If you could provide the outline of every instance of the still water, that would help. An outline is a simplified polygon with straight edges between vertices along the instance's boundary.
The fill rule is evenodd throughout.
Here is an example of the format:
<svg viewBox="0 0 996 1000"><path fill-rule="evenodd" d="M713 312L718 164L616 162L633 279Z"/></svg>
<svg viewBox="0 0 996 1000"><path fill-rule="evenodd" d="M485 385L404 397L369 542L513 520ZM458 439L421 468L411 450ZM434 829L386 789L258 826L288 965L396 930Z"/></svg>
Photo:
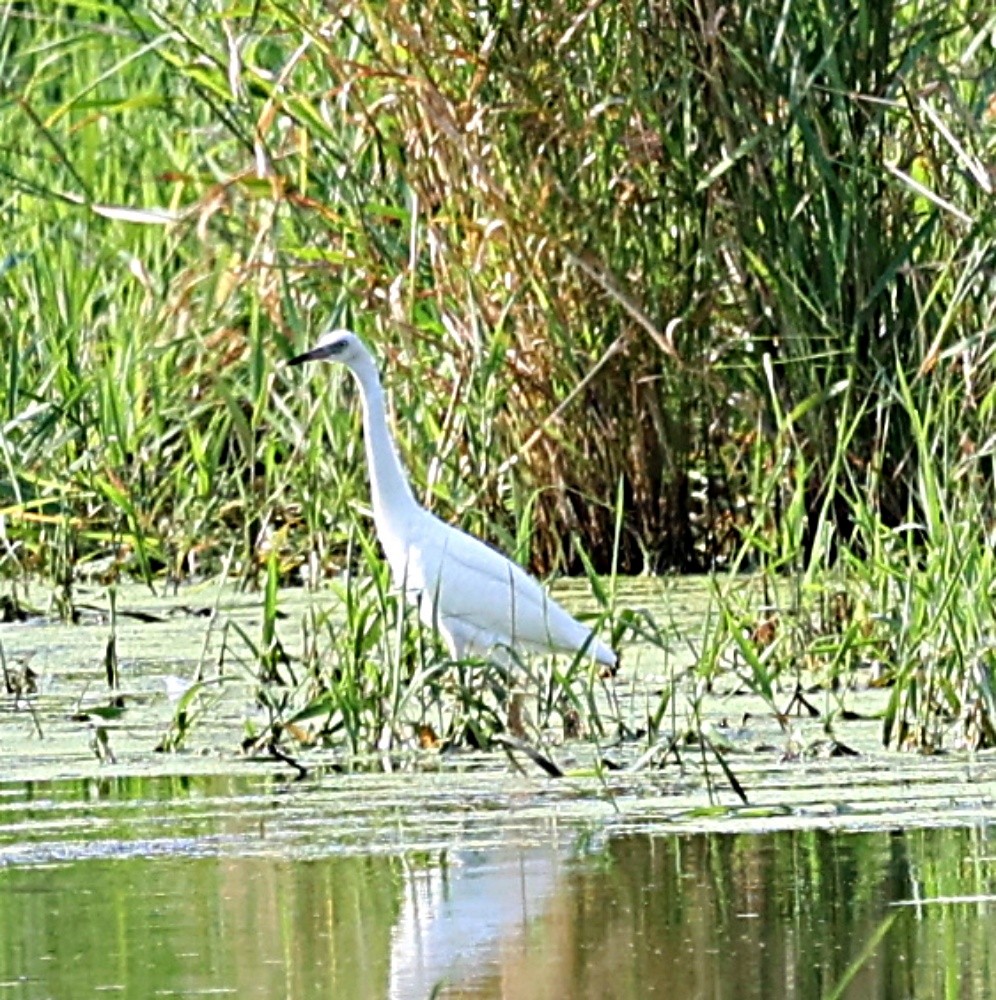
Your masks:
<svg viewBox="0 0 996 1000"><path fill-rule="evenodd" d="M348 841L331 835L341 817L323 807L321 794L288 793L312 804L284 810L281 790L260 779L242 782L205 777L96 784L76 781L0 783L0 997L181 996L389 998L731 998L983 998L993 996L996 982L996 834L984 826L845 833L798 830L775 833L619 833L544 818L509 826L497 815L489 838L414 848L348 849Z"/></svg>

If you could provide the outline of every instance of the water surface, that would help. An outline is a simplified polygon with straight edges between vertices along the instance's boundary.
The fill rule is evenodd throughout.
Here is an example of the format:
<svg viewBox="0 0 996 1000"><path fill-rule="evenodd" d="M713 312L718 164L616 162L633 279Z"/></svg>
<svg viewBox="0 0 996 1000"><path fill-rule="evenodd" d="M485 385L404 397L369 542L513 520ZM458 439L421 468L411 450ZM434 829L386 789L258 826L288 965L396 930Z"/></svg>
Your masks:
<svg viewBox="0 0 996 1000"><path fill-rule="evenodd" d="M446 840L428 838L421 847L387 849L393 818L385 812L381 849L350 848L349 822L316 784L310 791L259 778L164 778L0 784L0 995L30 998L84 996L108 992L131 996L350 997L520 997L825 998L843 983L846 997L989 997L996 978L996 836L986 826L838 833L807 829L770 833L608 834L603 826L538 814L503 823L500 810L488 829L452 826Z"/></svg>
<svg viewBox="0 0 996 1000"><path fill-rule="evenodd" d="M96 610L76 626L37 621L0 627L7 678L31 678L35 691L0 694L0 997L150 996L584 998L873 998L990 997L996 977L996 839L996 757L992 753L921 756L882 751L876 710L889 693L870 687L848 692L847 716L831 691L815 694L821 715L777 717L735 677L715 687L697 720L725 762L693 741L655 758L640 737L543 742L565 776L553 779L523 755L513 767L504 753L395 751L352 760L338 748L301 747L306 777L273 759L240 755L241 734L265 724L249 655L226 623L258 636L261 628L260 596L217 591L206 618L190 592L167 600L122 594L116 622ZM681 733L703 587L682 582L662 593L628 583L627 601L649 600L676 637L666 650L633 640L612 692L627 731L638 733L665 690L676 691L664 731ZM155 752L178 711L170 687L207 669L221 696L198 719L178 753ZM314 595L282 595L281 635L290 646ZM113 635L125 708L110 712L104 658ZM726 778L735 773L745 804Z"/></svg>

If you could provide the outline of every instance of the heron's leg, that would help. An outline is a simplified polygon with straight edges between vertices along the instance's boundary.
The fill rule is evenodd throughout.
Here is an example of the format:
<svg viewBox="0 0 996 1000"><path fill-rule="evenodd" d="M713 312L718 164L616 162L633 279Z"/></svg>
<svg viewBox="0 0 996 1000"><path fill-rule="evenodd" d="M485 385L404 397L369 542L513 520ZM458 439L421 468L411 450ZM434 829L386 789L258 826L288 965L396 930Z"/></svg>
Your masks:
<svg viewBox="0 0 996 1000"><path fill-rule="evenodd" d="M498 642L492 634L459 618L448 616L439 619L434 626L446 644L458 672L462 695L469 698L468 704L490 702L499 715L506 714L517 661L513 652Z"/></svg>

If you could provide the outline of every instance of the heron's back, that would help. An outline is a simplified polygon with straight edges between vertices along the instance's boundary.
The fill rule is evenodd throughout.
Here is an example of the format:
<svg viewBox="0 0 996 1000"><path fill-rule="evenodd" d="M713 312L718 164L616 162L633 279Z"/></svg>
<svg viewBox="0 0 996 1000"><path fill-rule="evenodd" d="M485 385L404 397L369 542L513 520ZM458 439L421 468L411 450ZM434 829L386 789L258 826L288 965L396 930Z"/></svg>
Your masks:
<svg viewBox="0 0 996 1000"><path fill-rule="evenodd" d="M418 592L423 620L445 633L449 629L454 646L467 647L462 650L484 653L499 644L530 652L574 654L587 644L589 653L602 664L615 665L615 654L561 606L525 570L479 540L429 515L408 540L401 577L407 590Z"/></svg>

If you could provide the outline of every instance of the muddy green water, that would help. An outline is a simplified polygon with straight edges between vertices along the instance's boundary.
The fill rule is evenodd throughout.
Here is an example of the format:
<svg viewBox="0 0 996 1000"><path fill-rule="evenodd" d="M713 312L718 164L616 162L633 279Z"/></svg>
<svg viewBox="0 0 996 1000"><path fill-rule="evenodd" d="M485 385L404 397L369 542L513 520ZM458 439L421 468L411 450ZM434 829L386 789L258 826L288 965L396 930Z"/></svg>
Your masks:
<svg viewBox="0 0 996 1000"><path fill-rule="evenodd" d="M134 779L0 784L0 996L31 998L95 996L382 997L574 998L825 998L842 986L842 996L857 998L990 998L996 978L996 834L982 827L846 833L800 830L771 834L611 834L599 826L558 822L555 813L524 823L510 806L473 839L454 829L449 843L418 850L388 849L394 835L388 815L377 849L350 844L328 788L294 786L263 776L255 778ZM416 786L409 809L420 809Z"/></svg>
<svg viewBox="0 0 996 1000"><path fill-rule="evenodd" d="M678 761L634 767L646 744L552 744L550 751L567 775L553 780L524 758L516 769L503 754L397 752L351 762L333 751L301 750L309 772L303 781L278 762L238 754L243 727L261 722L251 685L237 681L250 656L227 636L225 694L197 724L180 754L154 753L176 709L168 688L216 659L227 622L254 636L260 629L260 598L207 588L163 600L136 589L119 594L115 631L126 709L103 718L89 712L108 703L103 661L110 630L103 592L95 587L80 626L40 619L0 627L6 674L16 681L31 672L35 694L0 694L0 997L148 996L461 997L879 998L991 997L996 988L996 755L952 753L928 758L882 751L875 713L886 693L857 688L846 698L855 715L835 718L833 736L857 754L831 757L823 718L796 718L786 730L738 682L717 686L703 704L703 721L748 795L746 806L734 795L716 762L689 746ZM670 722L680 729L688 706L681 693L707 604L700 582L629 584L622 600L648 606L674 640L667 652L633 641L614 691L620 713L636 727L669 683L677 693ZM299 592L281 596L280 635L290 651L313 598Z"/></svg>

